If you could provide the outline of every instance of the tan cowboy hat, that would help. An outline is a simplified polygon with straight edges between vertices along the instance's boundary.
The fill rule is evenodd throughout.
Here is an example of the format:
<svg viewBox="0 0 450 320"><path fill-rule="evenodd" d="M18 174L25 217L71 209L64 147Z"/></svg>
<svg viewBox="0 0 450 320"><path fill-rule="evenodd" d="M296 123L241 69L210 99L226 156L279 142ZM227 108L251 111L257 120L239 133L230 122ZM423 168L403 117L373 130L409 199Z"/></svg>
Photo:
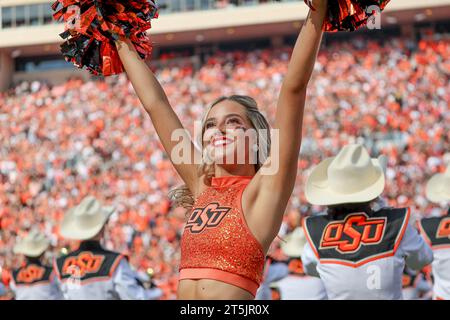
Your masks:
<svg viewBox="0 0 450 320"><path fill-rule="evenodd" d="M80 240L84 240L91 239L99 233L107 221L109 217L115 210L113 207L104 207L95 197L89 196L82 200L82 202L77 206L69 210L65 215L61 224L60 234L67 239Z"/></svg>
<svg viewBox="0 0 450 320"><path fill-rule="evenodd" d="M281 249L283 253L287 256L292 258L296 258L301 257L303 250L304 247L306 243L306 238L303 231L301 227L298 227L293 231L285 237L286 242L281 243Z"/></svg>
<svg viewBox="0 0 450 320"><path fill-rule="evenodd" d="M429 200L433 202L438 203L446 201L450 201L450 163L445 172L436 174L429 180L426 186L426 196Z"/></svg>
<svg viewBox="0 0 450 320"><path fill-rule="evenodd" d="M41 233L37 230L32 230L14 246L13 251L16 254L22 254L29 257L38 257L42 255L48 248L51 242L46 238L44 234Z"/></svg>
<svg viewBox="0 0 450 320"><path fill-rule="evenodd" d="M360 203L369 201L375 199L383 192L385 184L384 172L386 164L386 158L382 156L381 159L372 159L366 149L361 144L353 144L345 146L336 157L327 158L314 168L306 183L305 194L307 200L314 205L332 205L350 203Z"/></svg>

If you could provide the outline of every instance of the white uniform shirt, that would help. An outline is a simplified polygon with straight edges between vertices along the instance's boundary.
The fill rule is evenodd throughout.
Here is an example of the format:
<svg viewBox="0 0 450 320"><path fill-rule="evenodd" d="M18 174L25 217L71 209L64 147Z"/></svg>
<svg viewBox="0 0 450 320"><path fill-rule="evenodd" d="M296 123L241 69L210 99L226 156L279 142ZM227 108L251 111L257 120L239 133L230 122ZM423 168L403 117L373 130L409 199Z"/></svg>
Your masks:
<svg viewBox="0 0 450 320"><path fill-rule="evenodd" d="M89 282L83 283L84 282L76 279L63 281L59 283L65 299L70 300L153 300L161 298L162 293L161 289L156 288L152 289L146 289L137 282L135 273L130 267L126 260L121 260L114 273L110 278L97 279Z"/></svg>
<svg viewBox="0 0 450 320"><path fill-rule="evenodd" d="M434 299L441 299L450 300L450 214L442 217L436 217L423 219L418 223L422 234L433 251L434 255L434 260L432 264L432 271L434 280L433 293Z"/></svg>
<svg viewBox="0 0 450 320"><path fill-rule="evenodd" d="M432 270L434 281L433 291L433 295L434 299L439 299L450 300L450 247L449 249L433 250L434 254L434 260L432 264Z"/></svg>
<svg viewBox="0 0 450 320"><path fill-rule="evenodd" d="M31 263L13 272L13 276L10 282L10 289L14 292L16 300L59 300L63 299L63 296L51 267L44 266L39 263Z"/></svg>
<svg viewBox="0 0 450 320"><path fill-rule="evenodd" d="M421 269L432 262L433 258L432 252L418 232L408 224L410 214L400 209L383 209L373 214L359 213L346 215L344 219L339 221L326 216L317 219L315 223L305 220L302 225L311 224L310 228L319 227L323 229L312 231L316 233L313 243L307 227L305 230L308 240L302 256L305 272L310 275L320 277L324 284L329 299L360 299L364 300L381 299L393 300L402 298L402 276L405 265L415 270ZM347 235L347 232L357 239L366 239L366 243L361 241L350 251L345 247L353 243Z"/></svg>
<svg viewBox="0 0 450 320"><path fill-rule="evenodd" d="M162 291L158 288L150 289L145 289L138 279L138 275L132 270L127 260L123 255L103 249L98 242L88 241L81 244L80 249L73 252L68 255L55 260L54 267L59 280L59 284L66 300L111 300L124 299L142 300L157 299L162 295Z"/></svg>

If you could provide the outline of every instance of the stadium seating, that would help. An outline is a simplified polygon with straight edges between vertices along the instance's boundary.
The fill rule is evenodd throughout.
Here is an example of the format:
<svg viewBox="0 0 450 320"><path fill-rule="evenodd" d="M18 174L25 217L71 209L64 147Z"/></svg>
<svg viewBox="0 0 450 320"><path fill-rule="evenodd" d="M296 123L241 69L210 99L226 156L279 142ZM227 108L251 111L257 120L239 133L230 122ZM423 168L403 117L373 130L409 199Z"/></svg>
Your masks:
<svg viewBox="0 0 450 320"><path fill-rule="evenodd" d="M11 253L17 235L33 226L39 226L52 240L55 255L63 248L76 245L60 238L57 225L66 210L77 203L89 193L107 203L116 205L119 211L111 217L106 245L130 254L131 264L141 271L153 269L155 282L164 289L166 299L175 298L179 257L179 241L185 217L185 209L171 207L166 193L181 182L162 149L152 126L125 75L102 80L85 82L78 79L70 79L60 85L52 87L42 82L25 82L0 95L0 224L2 234L0 241L0 265L7 269L18 265L18 260ZM415 42L402 38L396 38L381 45L376 41L355 37L350 41L330 43L321 51L309 86L302 149L298 162L299 171L296 187L287 210L288 214L282 231L296 226L289 217L300 213L304 215L320 213L320 208L308 206L303 194L303 185L311 167L325 157L336 153L343 145L353 141L363 141L375 156L381 153L389 157L385 196L387 204L398 206L410 206L415 219L436 214L436 208L424 198L424 183L431 175L444 167L444 160L450 160L450 132L447 127L450 122L450 41L446 39ZM164 65L155 71L175 110L189 130L193 130L194 120L199 120L206 106L220 95L245 94L255 97L268 119L273 123L278 92L287 67L291 48L284 48L249 51L225 51L206 58L198 70L189 60Z"/></svg>

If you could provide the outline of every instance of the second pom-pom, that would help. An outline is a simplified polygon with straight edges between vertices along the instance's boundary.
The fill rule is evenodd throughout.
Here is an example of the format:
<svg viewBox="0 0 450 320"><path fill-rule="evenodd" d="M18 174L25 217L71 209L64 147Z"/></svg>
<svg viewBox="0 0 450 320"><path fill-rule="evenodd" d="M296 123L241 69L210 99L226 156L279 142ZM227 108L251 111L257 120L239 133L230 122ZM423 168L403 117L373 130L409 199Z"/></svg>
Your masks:
<svg viewBox="0 0 450 320"><path fill-rule="evenodd" d="M354 31L367 24L369 18L375 14L379 14L391 0L328 0L327 15L324 23L323 30L331 32L340 31ZM314 11L313 3L311 0L305 0L303 1Z"/></svg>

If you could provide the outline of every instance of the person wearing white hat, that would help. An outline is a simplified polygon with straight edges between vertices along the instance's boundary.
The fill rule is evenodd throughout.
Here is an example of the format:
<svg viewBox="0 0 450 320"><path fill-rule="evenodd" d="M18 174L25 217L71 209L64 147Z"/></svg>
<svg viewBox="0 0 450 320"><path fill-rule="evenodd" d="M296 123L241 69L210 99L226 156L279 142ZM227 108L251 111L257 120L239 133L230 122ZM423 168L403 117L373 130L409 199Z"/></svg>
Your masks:
<svg viewBox="0 0 450 320"><path fill-rule="evenodd" d="M326 159L313 169L306 183L305 194L307 200L314 205L328 206L328 214L304 218L303 226L307 240L302 257L306 274L318 276L322 279L329 299L402 299L402 275L405 264L416 271L433 262L433 253L415 228L409 224L410 211L406 208L381 208L375 211L372 206L383 192L385 181L382 163L377 159L372 159L366 149L361 144L352 144L344 147L336 157Z"/></svg>
<svg viewBox="0 0 450 320"><path fill-rule="evenodd" d="M303 263L301 258L303 250L307 240L301 227L298 227L285 237L286 242L282 243L281 246L282 252L289 258L284 262L288 271L287 276L278 281L274 284L278 290L280 299L283 300L327 300L327 294L323 283L320 278L308 276L305 272L303 267Z"/></svg>
<svg viewBox="0 0 450 320"><path fill-rule="evenodd" d="M100 243L103 236L105 225L115 209L111 207L105 207L94 197L88 196L77 206L68 211L65 215L61 224L60 231L61 235L68 239L81 241L78 249L59 258L54 261L54 269L57 275L65 298L71 300L105 300L128 299L158 299L161 294L155 295L153 290L146 290L141 284L136 274L131 268L126 257L122 254L104 249Z"/></svg>
<svg viewBox="0 0 450 320"><path fill-rule="evenodd" d="M16 254L21 254L25 256L25 264L20 268L13 271L10 283L10 287L14 294L16 300L60 300L64 298L57 282L51 266L47 266L42 263L42 258L45 252L48 248L50 244L49 240L41 233L34 229L23 238L18 241L12 250Z"/></svg>
<svg viewBox="0 0 450 320"><path fill-rule="evenodd" d="M450 163L445 172L436 174L429 180L426 186L426 197L432 202L443 206L447 206L447 212L440 217L425 218L418 222L419 228L421 232L432 249L434 253L435 258L432 264L432 271L434 279L433 292L433 298L436 299L450 300L450 206Z"/></svg>

